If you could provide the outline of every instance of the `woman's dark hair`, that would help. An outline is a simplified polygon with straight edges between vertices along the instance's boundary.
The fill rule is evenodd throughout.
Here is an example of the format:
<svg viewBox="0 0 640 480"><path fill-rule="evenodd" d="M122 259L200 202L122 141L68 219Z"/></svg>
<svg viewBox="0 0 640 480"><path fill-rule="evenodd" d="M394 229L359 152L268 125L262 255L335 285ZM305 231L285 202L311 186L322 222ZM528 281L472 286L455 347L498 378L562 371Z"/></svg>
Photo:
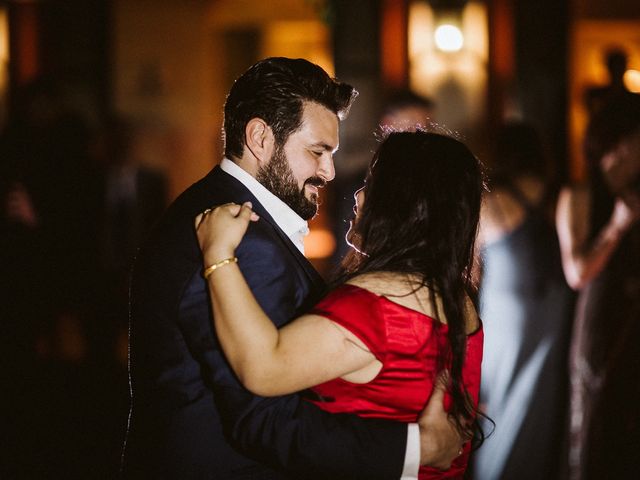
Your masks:
<svg viewBox="0 0 640 480"><path fill-rule="evenodd" d="M292 59L281 57L273 57L262 60L255 64L236 80L225 102L224 115L225 154L227 158L241 157L243 153L245 129L247 123L253 118L261 118L271 127L278 145L282 146L290 134L294 132L301 126L303 105L306 101L318 103L333 112L341 119L345 118L353 101L358 93L352 86L332 79L321 67L303 59Z"/></svg>
<svg viewBox="0 0 640 480"><path fill-rule="evenodd" d="M461 431L472 433L478 431L476 414L462 380L466 343L465 303L474 290L471 274L482 194L485 187L482 165L464 144L451 137L423 131L395 132L388 135L373 157L364 188L365 198L355 229L360 238L359 250L364 253L352 251L345 259L343 280L363 273L384 271L411 274L420 278L422 284L441 297L448 326L448 350L444 353L441 368L450 368L451 383L449 389L453 399L451 413ZM436 318L440 317L434 294L432 300Z"/></svg>

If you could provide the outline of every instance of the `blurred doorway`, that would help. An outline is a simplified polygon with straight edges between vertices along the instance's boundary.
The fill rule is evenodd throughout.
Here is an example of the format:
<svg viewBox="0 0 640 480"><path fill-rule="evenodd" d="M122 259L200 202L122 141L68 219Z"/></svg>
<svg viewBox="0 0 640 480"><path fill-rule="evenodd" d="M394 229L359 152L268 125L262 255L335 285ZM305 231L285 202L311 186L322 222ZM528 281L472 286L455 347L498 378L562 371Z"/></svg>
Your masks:
<svg viewBox="0 0 640 480"><path fill-rule="evenodd" d="M588 89L607 85L610 81L606 65L606 53L614 49L624 52L627 58L626 71L624 76L625 86L629 91L640 93L640 19L628 20L575 20L570 36L569 97L569 144L572 180L585 180L585 167L582 155L582 142L588 119L585 95Z"/></svg>

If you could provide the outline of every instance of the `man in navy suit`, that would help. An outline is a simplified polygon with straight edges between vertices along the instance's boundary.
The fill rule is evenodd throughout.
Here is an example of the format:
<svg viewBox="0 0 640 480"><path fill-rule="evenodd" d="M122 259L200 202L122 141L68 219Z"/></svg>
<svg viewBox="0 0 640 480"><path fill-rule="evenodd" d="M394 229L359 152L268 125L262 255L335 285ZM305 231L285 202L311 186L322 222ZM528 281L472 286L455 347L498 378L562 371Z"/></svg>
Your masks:
<svg viewBox="0 0 640 480"><path fill-rule="evenodd" d="M307 231L307 220L317 213L318 190L334 177L333 154L338 146L338 122L347 112L356 93L353 87L333 80L321 68L303 59L269 58L255 64L234 83L225 105L225 159L204 178L185 191L170 207L135 261L131 289L130 362L132 406L122 468L125 478L234 479L341 478L394 479L415 478L419 463L447 468L463 441L447 417L438 395L415 425L325 413L299 395L265 398L255 396L242 387L225 360L215 334L194 226L195 215L218 204L251 202L262 220L252 224L236 253L244 275L261 306L279 327L311 306L323 292L323 282L303 255L303 237Z"/></svg>

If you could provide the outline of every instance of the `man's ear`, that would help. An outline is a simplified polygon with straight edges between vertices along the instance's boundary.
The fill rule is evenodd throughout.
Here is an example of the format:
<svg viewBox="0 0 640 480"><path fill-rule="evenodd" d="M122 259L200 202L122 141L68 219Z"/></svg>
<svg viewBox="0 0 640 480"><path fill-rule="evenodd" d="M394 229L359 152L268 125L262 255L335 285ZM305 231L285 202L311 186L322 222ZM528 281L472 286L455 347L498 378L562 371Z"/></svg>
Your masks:
<svg viewBox="0 0 640 480"><path fill-rule="evenodd" d="M259 167L265 164L271 159L275 146L275 140L272 129L268 126L266 122L260 118L256 117L251 119L246 125L245 130L245 144L248 149L257 162Z"/></svg>

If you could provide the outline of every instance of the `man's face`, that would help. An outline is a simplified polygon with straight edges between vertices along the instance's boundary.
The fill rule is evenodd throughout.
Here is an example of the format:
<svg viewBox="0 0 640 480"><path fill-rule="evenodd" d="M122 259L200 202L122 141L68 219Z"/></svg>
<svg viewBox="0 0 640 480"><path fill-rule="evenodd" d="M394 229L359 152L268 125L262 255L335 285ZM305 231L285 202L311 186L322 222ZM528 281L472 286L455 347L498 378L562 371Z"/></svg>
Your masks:
<svg viewBox="0 0 640 480"><path fill-rule="evenodd" d="M306 102L303 107L302 126L289 136L283 146L277 146L269 162L257 172L256 179L288 205L305 220L312 218L318 211L319 190L335 177L333 154L338 148L338 117L325 107L313 102Z"/></svg>

